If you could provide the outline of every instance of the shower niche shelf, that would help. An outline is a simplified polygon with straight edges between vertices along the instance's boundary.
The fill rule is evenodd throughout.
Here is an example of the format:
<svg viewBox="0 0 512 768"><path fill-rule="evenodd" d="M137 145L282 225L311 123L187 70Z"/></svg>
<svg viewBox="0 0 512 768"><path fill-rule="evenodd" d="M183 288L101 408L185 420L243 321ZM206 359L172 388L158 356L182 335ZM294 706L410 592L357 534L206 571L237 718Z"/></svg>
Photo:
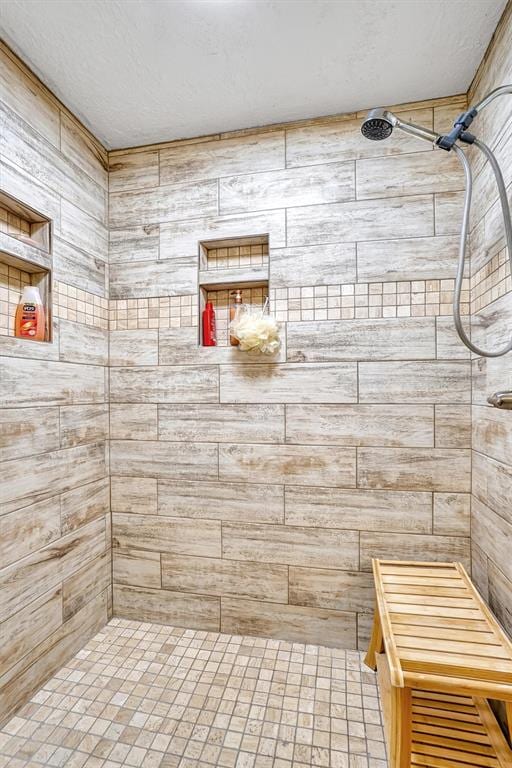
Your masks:
<svg viewBox="0 0 512 768"><path fill-rule="evenodd" d="M207 241L200 241L199 246L198 302L199 316L199 334L198 343L202 345L202 314L207 300L212 302L216 313L217 347L229 347L229 311L232 291L241 289L244 303L252 309L262 308L268 295L269 287L269 243L268 234Z"/></svg>
<svg viewBox="0 0 512 768"><path fill-rule="evenodd" d="M38 287L45 310L46 326L45 343L52 341L51 303L51 279L52 275L51 234L51 220L8 194L0 190L0 336L14 336L14 317L21 293L24 287L29 285ZM27 344L38 343L31 340L26 340Z"/></svg>

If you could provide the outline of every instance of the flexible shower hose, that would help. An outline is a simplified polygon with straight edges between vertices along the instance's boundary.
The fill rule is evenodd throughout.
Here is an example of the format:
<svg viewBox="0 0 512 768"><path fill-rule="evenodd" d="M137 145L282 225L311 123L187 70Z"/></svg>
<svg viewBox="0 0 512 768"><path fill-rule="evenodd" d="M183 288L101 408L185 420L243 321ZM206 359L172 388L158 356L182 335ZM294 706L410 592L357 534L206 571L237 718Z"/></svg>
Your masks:
<svg viewBox="0 0 512 768"><path fill-rule="evenodd" d="M465 192L463 216L459 246L459 257L454 291L453 310L454 322L459 336L462 341L471 351L480 356L491 357L500 357L512 350L512 339L502 348L496 351L484 351L472 342L467 335L463 327L460 311L460 303L466 256L470 214L473 186L473 181L471 168L465 153L458 145L454 144L453 148L464 169L466 187ZM504 224L506 244L508 249L510 268L512 275L512 224L506 189L502 173L498 163L493 153L487 145L479 140L475 140L474 143L486 157L493 171L498 189Z"/></svg>

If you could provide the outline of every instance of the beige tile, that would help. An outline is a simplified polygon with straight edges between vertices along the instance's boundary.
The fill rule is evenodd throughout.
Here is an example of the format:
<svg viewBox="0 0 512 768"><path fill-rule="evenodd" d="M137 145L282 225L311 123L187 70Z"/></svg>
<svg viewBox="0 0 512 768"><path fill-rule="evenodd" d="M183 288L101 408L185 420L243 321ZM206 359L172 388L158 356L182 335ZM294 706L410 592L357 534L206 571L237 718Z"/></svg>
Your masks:
<svg viewBox="0 0 512 768"><path fill-rule="evenodd" d="M291 443L320 444L358 446L430 447L434 445L434 414L432 406L382 405L287 405L286 410L286 442Z"/></svg>
<svg viewBox="0 0 512 768"><path fill-rule="evenodd" d="M160 224L149 224L119 229L110 229L109 234L109 260L110 264L117 262L128 262L133 261L137 262L147 260L153 261L159 259L160 228Z"/></svg>
<svg viewBox="0 0 512 768"><path fill-rule="evenodd" d="M109 332L109 364L113 367L131 366L158 365L158 330L154 329L146 329L144 330L117 330Z"/></svg>
<svg viewBox="0 0 512 768"><path fill-rule="evenodd" d="M269 133L263 133L229 139L205 141L191 145L184 145L160 149L160 175L162 184L178 183L185 178L189 181L197 181L246 173L251 173L283 168L285 164L285 142L284 131L276 131Z"/></svg>
<svg viewBox="0 0 512 768"><path fill-rule="evenodd" d="M177 592L189 592L208 595L234 597L284 603L288 602L288 568L284 565L270 565L260 562L256 568L253 562L242 562L217 558L197 557L190 557L168 554L162 554L162 587Z"/></svg>
<svg viewBox="0 0 512 768"><path fill-rule="evenodd" d="M357 243L357 268L359 281L378 281L440 279L444 278L453 279L456 270L458 250L458 240L455 236L400 238L392 240L379 240Z"/></svg>
<svg viewBox="0 0 512 768"><path fill-rule="evenodd" d="M512 628L512 613L510 605L510 596L512 589L512 582L494 562L490 561L488 574L489 582L489 605L494 614L507 633L510 635Z"/></svg>
<svg viewBox="0 0 512 768"><path fill-rule="evenodd" d="M290 604L344 611L366 612L371 613L374 608L375 598L372 575L360 572L330 570L323 568L312 568L290 567Z"/></svg>
<svg viewBox="0 0 512 768"><path fill-rule="evenodd" d="M474 496L472 500L471 535L489 559L496 564L507 579L512 581L512 564L510 556L510 543L512 535L512 524Z"/></svg>
<svg viewBox="0 0 512 768"><path fill-rule="evenodd" d="M60 319L59 323L60 329L60 357L61 361L99 365L108 365L108 334L106 330L78 323Z"/></svg>
<svg viewBox="0 0 512 768"><path fill-rule="evenodd" d="M0 400L1 407L15 407L45 405L60 405L103 402L105 390L104 372L102 367L93 365L83 366L75 364L38 360L22 359L18 357L9 358L3 357L0 361L0 374L2 378L3 390Z"/></svg>
<svg viewBox="0 0 512 768"><path fill-rule="evenodd" d="M115 192L109 195L109 216L110 226L115 228L175 221L203 216L214 216L218 213L217 208L217 181L203 181L161 186L145 190L135 190L123 192Z"/></svg>
<svg viewBox="0 0 512 768"><path fill-rule="evenodd" d="M379 320L326 321L306 322L288 322L287 327L287 340L288 360L296 362L322 362L346 360L426 360L435 358L435 325L434 318L392 318Z"/></svg>
<svg viewBox="0 0 512 768"><path fill-rule="evenodd" d="M174 404L169 406L163 405L158 406L158 431L160 440L184 441L197 440L209 442L231 442L236 441L252 443L274 443L284 441L284 405L198 405L192 404L184 405Z"/></svg>
<svg viewBox="0 0 512 768"><path fill-rule="evenodd" d="M470 494L452 493L434 493L433 520L433 533L441 535L451 535L470 536L470 511L471 499Z"/></svg>
<svg viewBox="0 0 512 768"><path fill-rule="evenodd" d="M338 244L283 248L272 248L270 259L270 280L272 288L286 288L296 286L327 285L356 282L356 247L354 243L340 243Z"/></svg>
<svg viewBox="0 0 512 768"><path fill-rule="evenodd" d="M430 533L432 529L432 497L431 492L367 490L362 489L346 490L326 488L313 488L294 486L287 486L285 490L285 511L286 523L292 525L359 530Z"/></svg>
<svg viewBox="0 0 512 768"><path fill-rule="evenodd" d="M207 631L218 631L220 623L220 599L214 597L191 595L186 595L159 589L141 588L130 586L116 585L114 589L114 601L115 611L118 616L140 620L189 627L192 621L195 627Z"/></svg>
<svg viewBox="0 0 512 768"><path fill-rule="evenodd" d="M359 396L361 402L392 403L450 403L454 401L461 403L469 403L471 395L471 383L469 373L469 364L463 361L447 362L428 361L430 362L377 362L367 363L362 361L359 365Z"/></svg>
<svg viewBox="0 0 512 768"><path fill-rule="evenodd" d="M279 525L223 523L222 530L222 553L224 558L234 560L259 561L269 563L354 570L358 567L358 553L359 534L355 531L347 531L286 525Z"/></svg>
<svg viewBox="0 0 512 768"><path fill-rule="evenodd" d="M464 193L459 191L453 192L441 192L434 195L435 203L435 235L458 235L460 231L460 218L462 214L463 206Z"/></svg>
<svg viewBox="0 0 512 768"><path fill-rule="evenodd" d="M3 673L14 665L28 653L32 651L62 624L62 600L60 588L49 592L25 606L13 616L0 624L0 668Z"/></svg>
<svg viewBox="0 0 512 768"><path fill-rule="evenodd" d="M108 405L104 404L91 405L65 406L60 408L60 431L62 447L71 447L82 444L105 441L109 435L108 412Z"/></svg>
<svg viewBox="0 0 512 768"><path fill-rule="evenodd" d="M509 465L488 457L474 450L472 456L472 491L474 499L488 506L512 524L512 513L510 502L512 495L512 469Z"/></svg>
<svg viewBox="0 0 512 768"><path fill-rule="evenodd" d="M60 233L63 240L92 255L96 255L104 261L108 259L108 231L101 221L86 212L72 202L62 199L61 204L61 222ZM104 212L102 207L102 217Z"/></svg>
<svg viewBox="0 0 512 768"><path fill-rule="evenodd" d="M469 450L418 448L359 448L358 453L358 486L365 488L379 488L383 489L468 492L470 488L471 476L471 455Z"/></svg>
<svg viewBox="0 0 512 768"><path fill-rule="evenodd" d="M273 484L291 483L289 484L350 487L355 485L355 449L334 447L312 446L290 446L242 445L219 445L219 471L220 479L229 481L242 482L249 476L262 479Z"/></svg>
<svg viewBox="0 0 512 768"><path fill-rule="evenodd" d="M172 366L156 366L112 368L110 372L110 392L111 402L130 403L157 403L218 402L218 369L211 366L198 367Z"/></svg>
<svg viewBox="0 0 512 768"><path fill-rule="evenodd" d="M134 549L113 549L113 581L115 585L128 585L153 588L159 589L162 585L160 561L161 557L160 552L156 552Z"/></svg>
<svg viewBox="0 0 512 768"><path fill-rule="evenodd" d="M206 480L218 480L218 449L217 445L205 443L180 443L145 441L142 452L138 441L132 441L112 440L110 452L111 468L112 474L133 476L154 477L171 480L190 479L200 476Z"/></svg>
<svg viewBox="0 0 512 768"><path fill-rule="evenodd" d="M299 364L285 363L287 364L224 366L220 366L220 400L224 403L288 403L355 402L357 398L357 367L355 363L335 364L328 363L312 364L297 363Z"/></svg>
<svg viewBox="0 0 512 768"><path fill-rule="evenodd" d="M178 259L173 259L172 262L166 261L115 262L110 265L110 298L116 300L161 296L195 295L197 291L197 256Z"/></svg>
<svg viewBox="0 0 512 768"><path fill-rule="evenodd" d="M62 583L62 612L63 620L66 621L79 611L94 597L102 593L110 587L112 579L110 544L109 539L107 551L74 573Z"/></svg>
<svg viewBox="0 0 512 768"><path fill-rule="evenodd" d="M310 166L221 178L219 182L219 210L220 214L247 213L256 210L287 208L340 202L355 199L355 163L349 162Z"/></svg>
<svg viewBox="0 0 512 768"><path fill-rule="evenodd" d="M439 448L471 448L471 406L443 405L435 405L435 445Z"/></svg>
<svg viewBox="0 0 512 768"><path fill-rule="evenodd" d="M141 514L157 514L157 480L153 478L141 477L121 477L111 476L111 504L112 512L131 512Z"/></svg>
<svg viewBox="0 0 512 768"><path fill-rule="evenodd" d="M434 232L434 217L432 195L425 195L370 201L361 201L338 203L328 203L320 205L299 207L287 212L287 225L288 245L292 246L324 243L347 242L414 237L432 236ZM453 234L442 232L436 234Z"/></svg>
<svg viewBox="0 0 512 768"><path fill-rule="evenodd" d="M479 452L506 464L510 464L512 452L512 426L509 413L489 407L477 406L472 408L472 446L474 450Z"/></svg>
<svg viewBox="0 0 512 768"><path fill-rule="evenodd" d="M354 648L356 643L355 614L316 608L314 609L306 607L279 605L254 601L246 601L229 598L222 598L222 617L221 628L223 632L287 639L293 642L319 643L326 646Z"/></svg>
<svg viewBox="0 0 512 768"><path fill-rule="evenodd" d="M119 153L112 157L109 162L109 190L110 194L132 190L149 188L158 186L160 182L159 175L159 151L147 151L131 151L123 154Z"/></svg>
<svg viewBox="0 0 512 768"><path fill-rule="evenodd" d="M220 557L221 545L221 525L219 521L196 520L166 517L145 514L141 515L133 513L113 513L113 546L123 549L144 549L155 551L210 557Z"/></svg>
<svg viewBox="0 0 512 768"><path fill-rule="evenodd" d="M99 480L78 487L61 495L61 521L63 534L70 532L93 520L107 515L110 507L109 481L107 476Z"/></svg>
<svg viewBox="0 0 512 768"><path fill-rule="evenodd" d="M153 403L144 404L142 403L121 404L111 403L110 408L110 435L112 439L149 440L158 440L158 416L157 412L158 406Z"/></svg>
<svg viewBox="0 0 512 768"><path fill-rule="evenodd" d="M56 496L51 498L0 516L0 562L3 568L41 548L60 537L60 498Z"/></svg>
<svg viewBox="0 0 512 768"><path fill-rule="evenodd" d="M436 357L440 360L470 360L470 353L458 336L451 314L449 317L436 316ZM469 335L469 323L466 317L462 317L463 327Z"/></svg>
<svg viewBox="0 0 512 768"><path fill-rule="evenodd" d="M469 539L461 537L437 536L410 534L381 533L361 532L361 561L360 566L362 570L371 571L371 559L395 559L399 551L401 560L410 560L452 562L462 562L465 567L469 567Z"/></svg>
<svg viewBox="0 0 512 768"><path fill-rule="evenodd" d="M78 166L105 190L109 183L107 171L107 152L101 146L76 120L61 110L60 119L60 149L63 154Z"/></svg>
<svg viewBox="0 0 512 768"><path fill-rule="evenodd" d="M284 491L281 486L252 483L239 483L195 481L180 481L158 480L158 514L192 518L207 518L218 520L241 522L248 520L265 523L284 523Z"/></svg>
<svg viewBox="0 0 512 768"><path fill-rule="evenodd" d="M63 282L102 297L106 297L107 285L106 262L94 254L90 254L55 236L52 245L54 270L54 277Z"/></svg>
<svg viewBox="0 0 512 768"><path fill-rule="evenodd" d="M230 364L242 366L258 364L267 365L274 362L286 362L286 339L284 331L284 325L281 325L281 349L273 356L244 354L236 347L207 347L199 346L197 328L190 327L166 329L159 330L159 353L160 365L199 365Z"/></svg>
<svg viewBox="0 0 512 768"><path fill-rule="evenodd" d="M428 193L437 193L457 191L464 188L464 177L462 168L456 155L438 151L436 152L415 152L398 156L357 160L357 199L379 198Z"/></svg>
<svg viewBox="0 0 512 768"><path fill-rule="evenodd" d="M35 445L40 452L39 446L44 446L44 450L51 451L59 448L59 408L54 408L42 407L38 408L8 408L0 410L0 461L28 456L34 453Z"/></svg>

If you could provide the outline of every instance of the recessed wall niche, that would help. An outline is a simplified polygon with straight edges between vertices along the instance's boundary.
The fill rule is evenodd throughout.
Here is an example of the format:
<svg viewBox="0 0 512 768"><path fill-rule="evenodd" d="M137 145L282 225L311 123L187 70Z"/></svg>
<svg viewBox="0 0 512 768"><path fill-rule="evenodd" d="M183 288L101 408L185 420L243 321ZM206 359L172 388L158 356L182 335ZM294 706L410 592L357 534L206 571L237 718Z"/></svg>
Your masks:
<svg viewBox="0 0 512 768"><path fill-rule="evenodd" d="M211 301L215 308L217 335L217 346L229 346L229 313L232 291L242 290L243 301L251 309L262 308L268 295L269 287L269 236L261 235L199 242L199 344L202 345L202 313L207 301Z"/></svg>
<svg viewBox="0 0 512 768"><path fill-rule="evenodd" d="M0 335L13 336L16 309L23 289L26 285L38 286L45 309L46 325L45 342L52 342L51 303L51 279L52 271L51 242L51 220L4 192L0 190Z"/></svg>

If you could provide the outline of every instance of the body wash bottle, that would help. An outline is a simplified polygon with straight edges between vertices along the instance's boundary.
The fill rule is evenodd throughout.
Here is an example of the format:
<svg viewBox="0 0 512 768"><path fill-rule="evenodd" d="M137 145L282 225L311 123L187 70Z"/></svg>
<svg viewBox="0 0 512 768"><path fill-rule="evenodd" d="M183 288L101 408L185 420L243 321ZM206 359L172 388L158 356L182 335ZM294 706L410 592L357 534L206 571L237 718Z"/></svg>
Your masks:
<svg viewBox="0 0 512 768"><path fill-rule="evenodd" d="M203 346L216 346L217 342L216 337L216 321L214 308L212 301L207 301L202 315L202 330Z"/></svg>
<svg viewBox="0 0 512 768"><path fill-rule="evenodd" d="M45 312L40 293L38 288L33 286L24 286L21 298L16 311L15 322L15 336L18 338L24 338L39 341L45 341Z"/></svg>

